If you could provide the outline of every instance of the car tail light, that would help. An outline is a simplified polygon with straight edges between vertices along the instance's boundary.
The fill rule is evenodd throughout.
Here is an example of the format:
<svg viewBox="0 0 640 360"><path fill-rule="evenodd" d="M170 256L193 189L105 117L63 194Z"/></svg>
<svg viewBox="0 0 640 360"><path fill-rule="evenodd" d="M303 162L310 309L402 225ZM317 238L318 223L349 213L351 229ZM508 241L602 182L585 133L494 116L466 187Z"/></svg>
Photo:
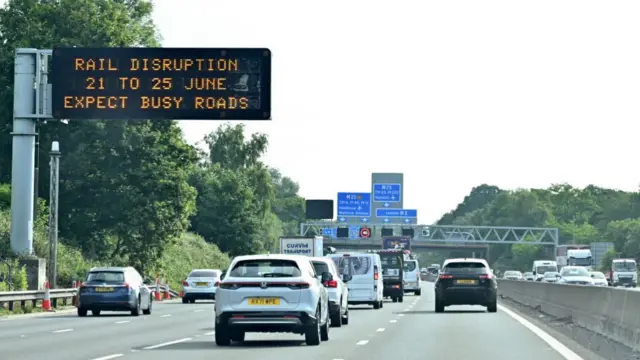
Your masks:
<svg viewBox="0 0 640 360"><path fill-rule="evenodd" d="M492 277L492 275L490 274L483 274L485 275L480 275L480 279L491 279Z"/></svg>
<svg viewBox="0 0 640 360"><path fill-rule="evenodd" d="M307 289L311 286L307 283L303 283L292 283L288 284L288 287L292 289L297 290Z"/></svg>
<svg viewBox="0 0 640 360"><path fill-rule="evenodd" d="M220 282L218 281L216 281L214 286L217 287L219 287Z"/></svg>
<svg viewBox="0 0 640 360"><path fill-rule="evenodd" d="M189 285L189 284L185 279L182 283L182 285L188 287Z"/></svg>
<svg viewBox="0 0 640 360"><path fill-rule="evenodd" d="M224 283L219 283L218 287L221 289L224 289L235 290L239 288L238 284L232 283L226 283L222 282Z"/></svg>
<svg viewBox="0 0 640 360"><path fill-rule="evenodd" d="M337 284L338 284L336 280L332 280L324 282L324 286L326 287L333 288L337 288Z"/></svg>
<svg viewBox="0 0 640 360"><path fill-rule="evenodd" d="M374 275L374 280L378 280L379 279L379 275L377 266L374 266L374 272L373 277Z"/></svg>
<svg viewBox="0 0 640 360"><path fill-rule="evenodd" d="M454 276L447 274L440 274L439 277L439 279L450 279Z"/></svg>

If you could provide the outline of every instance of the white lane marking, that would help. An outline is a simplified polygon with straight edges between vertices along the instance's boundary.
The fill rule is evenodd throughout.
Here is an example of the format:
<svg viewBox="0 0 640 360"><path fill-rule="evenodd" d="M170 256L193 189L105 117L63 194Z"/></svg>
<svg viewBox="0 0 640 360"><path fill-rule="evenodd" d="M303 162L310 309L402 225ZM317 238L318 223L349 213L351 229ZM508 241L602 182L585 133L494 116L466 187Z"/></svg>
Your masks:
<svg viewBox="0 0 640 360"><path fill-rule="evenodd" d="M161 317L166 318L167 317L171 317L171 314L164 314L166 315L162 315Z"/></svg>
<svg viewBox="0 0 640 360"><path fill-rule="evenodd" d="M403 314L398 314L399 317L403 317L405 315Z"/></svg>
<svg viewBox="0 0 640 360"><path fill-rule="evenodd" d="M191 340L194 339L190 337L188 338L178 339L178 340L167 342L143 348L145 350L151 350L167 346L172 345L179 343L186 342Z"/></svg>
<svg viewBox="0 0 640 360"><path fill-rule="evenodd" d="M215 331L211 331L213 332L209 332L202 335L206 336L211 336L215 334Z"/></svg>
<svg viewBox="0 0 640 360"><path fill-rule="evenodd" d="M59 330L53 331L53 333L63 333L72 331L75 329L63 329Z"/></svg>
<svg viewBox="0 0 640 360"><path fill-rule="evenodd" d="M545 342L565 359L568 360L585 360L543 330L519 315L507 308L501 305L498 305L498 308L535 334Z"/></svg>
<svg viewBox="0 0 640 360"><path fill-rule="evenodd" d="M202 309L197 309L199 310L194 310L195 313L201 312L205 311Z"/></svg>
<svg viewBox="0 0 640 360"><path fill-rule="evenodd" d="M128 323L131 321L129 320L123 320L121 321L116 321L115 324L121 324Z"/></svg>
<svg viewBox="0 0 640 360"><path fill-rule="evenodd" d="M385 331L385 328L379 328L378 327L377 332L381 332Z"/></svg>
<svg viewBox="0 0 640 360"><path fill-rule="evenodd" d="M396 320L390 320L390 323L395 323L398 321Z"/></svg>
<svg viewBox="0 0 640 360"><path fill-rule="evenodd" d="M365 345L370 341L368 340L362 340L357 343L355 344L358 345Z"/></svg>
<svg viewBox="0 0 640 360"><path fill-rule="evenodd" d="M124 354L113 354L111 355L110 355L98 358L92 359L93 360L108 360L118 358L124 356Z"/></svg>

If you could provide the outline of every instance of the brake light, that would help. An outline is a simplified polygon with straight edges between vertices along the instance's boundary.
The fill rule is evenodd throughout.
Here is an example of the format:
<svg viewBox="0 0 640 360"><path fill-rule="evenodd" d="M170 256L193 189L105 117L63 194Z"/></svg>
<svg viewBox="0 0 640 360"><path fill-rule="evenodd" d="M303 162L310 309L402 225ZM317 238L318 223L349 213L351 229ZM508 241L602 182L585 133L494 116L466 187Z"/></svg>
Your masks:
<svg viewBox="0 0 640 360"><path fill-rule="evenodd" d="M130 284L126 283L123 284L124 288L129 289L131 289L132 288Z"/></svg>
<svg viewBox="0 0 640 360"><path fill-rule="evenodd" d="M219 286L220 282L218 281L217 280L214 286L217 287Z"/></svg>
<svg viewBox="0 0 640 360"><path fill-rule="evenodd" d="M490 274L486 274L484 275L480 275L480 279L491 279L492 277L492 275Z"/></svg>
<svg viewBox="0 0 640 360"><path fill-rule="evenodd" d="M233 283L226 283L222 282L224 283L219 283L218 288L221 289L235 290L239 288L239 287L237 284Z"/></svg>
<svg viewBox="0 0 640 360"><path fill-rule="evenodd" d="M374 280L378 280L379 278L378 267L376 266L374 266L374 272L373 277L374 275Z"/></svg>
<svg viewBox="0 0 640 360"><path fill-rule="evenodd" d="M324 282L324 286L326 287L333 288L337 288L337 281L335 280L332 280Z"/></svg>
<svg viewBox="0 0 640 360"><path fill-rule="evenodd" d="M439 279L450 279L454 276L447 274L440 274L439 277Z"/></svg>
<svg viewBox="0 0 640 360"><path fill-rule="evenodd" d="M188 288L189 284L185 279L182 283L183 286L187 286Z"/></svg>

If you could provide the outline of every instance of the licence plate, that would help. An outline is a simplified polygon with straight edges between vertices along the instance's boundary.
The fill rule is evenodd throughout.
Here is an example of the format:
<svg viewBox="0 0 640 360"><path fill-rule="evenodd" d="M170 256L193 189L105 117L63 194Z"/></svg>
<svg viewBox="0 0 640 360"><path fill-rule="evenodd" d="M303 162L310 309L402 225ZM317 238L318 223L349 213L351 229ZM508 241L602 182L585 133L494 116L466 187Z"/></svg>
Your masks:
<svg viewBox="0 0 640 360"><path fill-rule="evenodd" d="M275 306L280 305L280 299L278 298L251 298L247 301L249 305L266 305Z"/></svg>
<svg viewBox="0 0 640 360"><path fill-rule="evenodd" d="M476 284L476 281L474 280L457 280L456 283L459 284L472 285Z"/></svg>
<svg viewBox="0 0 640 360"><path fill-rule="evenodd" d="M196 286L208 286L208 283L206 282L196 282Z"/></svg>
<svg viewBox="0 0 640 360"><path fill-rule="evenodd" d="M114 292L114 288L110 287L97 287L96 290L96 292Z"/></svg>

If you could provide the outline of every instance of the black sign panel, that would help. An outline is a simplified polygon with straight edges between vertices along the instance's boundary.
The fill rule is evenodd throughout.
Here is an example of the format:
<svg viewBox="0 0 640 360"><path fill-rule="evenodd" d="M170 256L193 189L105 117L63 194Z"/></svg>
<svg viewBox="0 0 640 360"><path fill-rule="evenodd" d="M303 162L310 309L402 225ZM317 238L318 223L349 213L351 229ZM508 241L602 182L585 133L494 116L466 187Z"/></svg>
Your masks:
<svg viewBox="0 0 640 360"><path fill-rule="evenodd" d="M269 49L256 48L57 48L53 50L52 72L53 116L59 119L156 119L203 120L210 119L233 120L271 120L271 53Z"/></svg>

